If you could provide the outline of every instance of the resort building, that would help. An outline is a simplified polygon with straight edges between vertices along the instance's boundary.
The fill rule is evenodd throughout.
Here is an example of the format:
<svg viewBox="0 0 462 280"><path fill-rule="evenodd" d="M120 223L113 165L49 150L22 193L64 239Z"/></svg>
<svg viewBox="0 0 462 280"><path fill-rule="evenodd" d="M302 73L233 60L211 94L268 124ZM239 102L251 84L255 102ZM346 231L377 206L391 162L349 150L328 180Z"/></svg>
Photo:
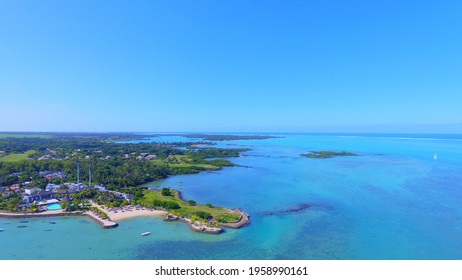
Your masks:
<svg viewBox="0 0 462 280"><path fill-rule="evenodd" d="M46 191L57 191L60 187L61 186L57 184L53 184L49 183L46 187Z"/></svg>
<svg viewBox="0 0 462 280"><path fill-rule="evenodd" d="M31 195L32 195L41 191L41 189L37 188L32 188L28 189L25 189L24 192L25 194L30 196Z"/></svg>
<svg viewBox="0 0 462 280"><path fill-rule="evenodd" d="M65 178L65 175L63 171L41 171L40 173L39 171L39 176L41 176L47 178L49 180L53 179L54 178L62 179Z"/></svg>

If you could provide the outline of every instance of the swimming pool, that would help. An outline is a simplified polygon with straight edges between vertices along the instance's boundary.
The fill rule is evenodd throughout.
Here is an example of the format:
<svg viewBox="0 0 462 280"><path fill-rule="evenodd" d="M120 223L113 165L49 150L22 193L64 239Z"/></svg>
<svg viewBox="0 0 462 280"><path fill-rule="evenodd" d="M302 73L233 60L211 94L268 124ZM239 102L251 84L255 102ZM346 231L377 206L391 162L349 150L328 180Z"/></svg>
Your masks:
<svg viewBox="0 0 462 280"><path fill-rule="evenodd" d="M50 203L52 204L48 204L47 207L48 210L60 210L62 209L59 203Z"/></svg>

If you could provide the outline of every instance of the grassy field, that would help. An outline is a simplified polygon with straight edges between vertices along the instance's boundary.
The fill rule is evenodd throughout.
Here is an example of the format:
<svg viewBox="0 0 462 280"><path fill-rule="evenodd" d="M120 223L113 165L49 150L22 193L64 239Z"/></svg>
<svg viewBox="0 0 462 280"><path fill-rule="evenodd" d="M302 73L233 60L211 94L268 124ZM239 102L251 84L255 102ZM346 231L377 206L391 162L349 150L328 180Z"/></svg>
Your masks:
<svg viewBox="0 0 462 280"><path fill-rule="evenodd" d="M163 160L159 159L150 161L160 165L165 165L167 164L172 167L196 167L200 169L212 170L216 170L220 169L220 167L210 164L194 163L192 158L188 156L184 155L171 155L166 158L166 159Z"/></svg>
<svg viewBox="0 0 462 280"><path fill-rule="evenodd" d="M3 162L14 162L22 160L24 160L35 153L35 151L34 150L30 150L23 153L14 153L3 156L0 157L0 161Z"/></svg>
<svg viewBox="0 0 462 280"><path fill-rule="evenodd" d="M25 134L15 133L0 133L0 138L51 138L52 136L53 135L42 134L24 133Z"/></svg>
<svg viewBox="0 0 462 280"><path fill-rule="evenodd" d="M179 198L179 194L176 190L171 190L173 196L163 196L160 191L147 191L143 200L142 204L147 207L153 207L153 200L167 201L171 201L175 202L179 204L181 208L173 210L176 214L185 217L190 217L195 214L195 212L201 211L209 214L214 218L211 220L217 221L222 223L235 222L239 219L239 215L233 211L218 206L214 206L200 205L192 206L187 203Z"/></svg>

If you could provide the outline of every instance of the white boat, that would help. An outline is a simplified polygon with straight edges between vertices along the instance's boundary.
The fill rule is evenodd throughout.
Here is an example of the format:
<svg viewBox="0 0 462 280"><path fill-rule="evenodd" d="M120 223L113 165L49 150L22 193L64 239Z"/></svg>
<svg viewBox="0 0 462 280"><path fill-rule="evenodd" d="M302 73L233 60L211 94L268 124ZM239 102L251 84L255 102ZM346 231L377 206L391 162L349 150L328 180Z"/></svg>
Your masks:
<svg viewBox="0 0 462 280"><path fill-rule="evenodd" d="M146 236L152 234L149 232L145 232L140 235L142 236Z"/></svg>
<svg viewBox="0 0 462 280"><path fill-rule="evenodd" d="M435 152L434 156L434 160L437 160L438 158L437 154Z"/></svg>

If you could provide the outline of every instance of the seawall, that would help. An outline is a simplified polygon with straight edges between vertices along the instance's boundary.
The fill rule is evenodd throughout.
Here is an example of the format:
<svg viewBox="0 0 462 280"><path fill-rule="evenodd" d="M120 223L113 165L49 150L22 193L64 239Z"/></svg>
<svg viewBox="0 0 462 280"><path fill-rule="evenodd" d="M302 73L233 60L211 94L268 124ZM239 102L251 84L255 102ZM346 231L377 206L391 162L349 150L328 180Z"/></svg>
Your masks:
<svg viewBox="0 0 462 280"><path fill-rule="evenodd" d="M84 212L78 211L76 212L70 212L48 213L0 213L0 218L13 219L21 219L40 218L55 217L78 216L85 216L90 218L95 221L99 224L105 229L109 228L113 228L119 225L115 222L107 220L103 220L99 218L93 214L89 212Z"/></svg>

